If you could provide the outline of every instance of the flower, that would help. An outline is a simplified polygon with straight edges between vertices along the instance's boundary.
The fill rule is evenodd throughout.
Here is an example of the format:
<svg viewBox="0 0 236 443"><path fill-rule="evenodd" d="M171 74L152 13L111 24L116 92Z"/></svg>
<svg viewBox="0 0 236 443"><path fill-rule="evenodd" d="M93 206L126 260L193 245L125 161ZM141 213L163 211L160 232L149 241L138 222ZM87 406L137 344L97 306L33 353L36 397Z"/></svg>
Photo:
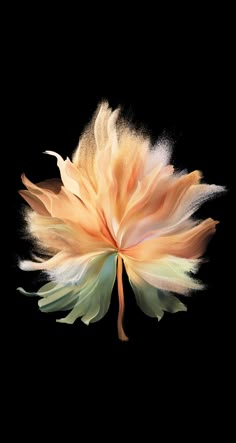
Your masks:
<svg viewBox="0 0 236 443"><path fill-rule="evenodd" d="M127 340L122 324L124 309L124 298L122 282L122 269L124 265L138 305L147 315L161 319L165 311L174 312L186 310L186 306L170 292L187 295L190 290L202 289L203 285L192 276L197 270L208 239L215 231L216 221L209 219L199 222L191 216L205 200L222 191L222 186L202 184L200 171L175 173L173 167L168 164L171 152L169 141L162 140L152 147L148 138L132 129L129 124L118 118L119 110L111 111L106 103L102 103L89 126L85 129L71 162L68 158L64 161L60 155L50 151L45 152L56 157L62 180L48 180L35 185L23 175L22 180L27 190L20 191L21 196L28 202L32 209L27 212L27 227L41 251L47 255L46 261L39 258L34 261L20 261L20 269L27 270L45 270L51 281L34 293L29 293L18 287L22 293L41 297L38 303L43 312L70 311L66 316L57 321L71 324L80 316L85 324L100 320L108 310L114 283L117 276L119 302L118 335L121 340Z"/></svg>

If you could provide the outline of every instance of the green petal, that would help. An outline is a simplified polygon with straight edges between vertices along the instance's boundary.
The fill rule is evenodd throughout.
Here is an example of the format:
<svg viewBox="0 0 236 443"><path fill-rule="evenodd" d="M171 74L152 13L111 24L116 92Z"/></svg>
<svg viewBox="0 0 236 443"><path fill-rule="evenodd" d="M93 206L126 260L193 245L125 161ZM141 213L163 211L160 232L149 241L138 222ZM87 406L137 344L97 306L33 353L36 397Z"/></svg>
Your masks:
<svg viewBox="0 0 236 443"><path fill-rule="evenodd" d="M81 320L87 324L91 321L92 322L96 322L103 318L109 309L112 291L115 282L116 276L116 270L117 254L115 253L107 258L99 275L99 282L96 290L99 295L99 309L96 315L91 315L94 308L92 305L91 308L87 313ZM94 299L95 301L95 296Z"/></svg>
<svg viewBox="0 0 236 443"><path fill-rule="evenodd" d="M159 321L162 317L165 311L173 313L180 311L186 311L187 309L185 305L176 297L168 292L157 289L153 286L143 280L141 285L136 285L130 280L131 285L135 294L137 304L145 314L151 317L157 317Z"/></svg>
<svg viewBox="0 0 236 443"><path fill-rule="evenodd" d="M72 287L71 285L65 286L58 285L56 290L51 294L43 299L39 300L38 305L41 311L46 312L51 312L70 309L71 304L74 306L78 298L79 287L74 285Z"/></svg>
<svg viewBox="0 0 236 443"><path fill-rule="evenodd" d="M59 322L72 324L78 317L82 317L82 321L87 324L100 320L106 313L110 304L111 295L116 276L116 266L117 254L116 253L107 257L98 275L92 277L83 287L79 293L78 300L72 311L64 318L57 320Z"/></svg>
<svg viewBox="0 0 236 443"><path fill-rule="evenodd" d="M51 294L57 290L58 284L55 282L48 282L48 283L44 285L36 292L29 292L25 291L22 287L18 287L17 290L23 294L29 296L36 296L47 297Z"/></svg>
<svg viewBox="0 0 236 443"><path fill-rule="evenodd" d="M68 310L73 308L77 301L78 297L79 287L74 285L67 285L67 286L53 282L49 282L41 287L37 292L27 292L22 288L16 288L23 294L29 296L39 296L43 298L38 301L38 306L42 312L51 312L63 310Z"/></svg>
<svg viewBox="0 0 236 443"><path fill-rule="evenodd" d="M104 255L96 257L90 264L89 272L84 274L83 278L77 284L71 283L67 285L62 283L50 282L44 285L36 292L27 292L22 288L17 289L24 294L31 296L36 295L41 297L38 303L40 310L44 312L52 312L57 311L72 310L66 317L56 321L63 323L73 323L78 317L82 317L82 321L87 324L100 320L106 313L109 307L112 290L116 276L116 269L117 253L104 257Z"/></svg>
<svg viewBox="0 0 236 443"><path fill-rule="evenodd" d="M39 295L42 297L48 296L46 295L50 292L48 291L52 291L57 287L57 283L55 282L49 282L47 283L40 288L37 293Z"/></svg>
<svg viewBox="0 0 236 443"><path fill-rule="evenodd" d="M135 294L136 301L141 310L147 315L151 317L157 317L159 321L162 317L164 313L162 308L159 302L159 299L157 293L157 289L144 281L142 287L135 286L130 279L130 283Z"/></svg>
<svg viewBox="0 0 236 443"><path fill-rule="evenodd" d="M29 292L25 291L22 287L17 287L17 291L18 291L22 294L28 296L34 296L38 295L37 292Z"/></svg>
<svg viewBox="0 0 236 443"><path fill-rule="evenodd" d="M187 307L175 296L169 293L169 292L158 290L158 295L159 301L161 305L163 310L171 313L175 313L181 311L187 311Z"/></svg>

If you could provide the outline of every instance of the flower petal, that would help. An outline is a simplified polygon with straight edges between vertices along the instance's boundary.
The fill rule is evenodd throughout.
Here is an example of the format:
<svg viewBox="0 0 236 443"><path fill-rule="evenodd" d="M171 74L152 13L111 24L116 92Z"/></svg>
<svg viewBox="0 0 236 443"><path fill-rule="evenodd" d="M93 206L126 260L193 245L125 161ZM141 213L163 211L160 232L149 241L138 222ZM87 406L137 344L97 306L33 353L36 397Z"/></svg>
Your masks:
<svg viewBox="0 0 236 443"><path fill-rule="evenodd" d="M159 302L163 310L167 312L174 313L182 311L187 311L187 308L178 298L166 291L164 291L158 290L158 292Z"/></svg>
<svg viewBox="0 0 236 443"><path fill-rule="evenodd" d="M112 290L115 281L116 273L116 266L117 254L112 254L106 258L99 273L86 280L86 282L79 293L79 299L74 308L65 318L58 320L58 322L72 324L78 317L82 317L82 321L87 324L100 320L106 313L109 307Z"/></svg>
<svg viewBox="0 0 236 443"><path fill-rule="evenodd" d="M158 290L145 281L140 276L129 270L129 275L130 283L132 287L135 294L136 300L138 305L142 310L145 314L151 317L157 317L160 321L165 311L173 313L180 311L186 311L187 309L185 305L176 297L165 291Z"/></svg>
<svg viewBox="0 0 236 443"><path fill-rule="evenodd" d="M138 260L134 260L128 257L123 257L127 273L132 278L133 273L137 275L151 285L163 290L184 294L188 293L190 289L202 289L203 285L189 276L190 272L195 272L199 265L199 260L189 260L177 257L170 256L166 256L160 259L147 262L147 261L138 262Z"/></svg>
<svg viewBox="0 0 236 443"><path fill-rule="evenodd" d="M101 218L83 204L79 198L72 194L72 193L62 186L60 190L57 194L48 189L37 186L32 183L23 175L22 180L25 185L33 196L40 200L45 208L45 211L49 212L53 218L61 219L79 234L81 230L85 233L85 238L87 234L91 242L92 237L94 244L98 242L103 242L103 244L107 244L114 247L114 240L106 226ZM83 239L83 234L79 236Z"/></svg>
<svg viewBox="0 0 236 443"><path fill-rule="evenodd" d="M130 270L129 273L129 277L130 283L135 295L136 301L141 310L147 315L151 317L157 317L160 321L164 313L158 301L157 289L149 284L139 276Z"/></svg>
<svg viewBox="0 0 236 443"><path fill-rule="evenodd" d="M159 225L162 226L162 223L168 223L169 218L178 206L179 203L182 197L192 184L198 183L201 176L198 170L191 173L177 178L175 176L172 180L163 178L162 181L158 180L156 186L151 189L144 202L142 197L136 208L136 212L127 220L126 226L124 226L125 234L124 232L121 244L121 248L127 248L143 240L147 234L154 229L158 229Z"/></svg>
<svg viewBox="0 0 236 443"><path fill-rule="evenodd" d="M103 162L101 172L97 165L97 161L101 156L109 154L109 160L111 155L116 153L118 149L118 139L116 123L119 112L119 108L113 112L108 108L108 104L104 102L100 106L93 117L91 123L86 128L80 139L79 144L73 155L73 164L79 169L83 169L95 190L100 182L99 178L102 170L103 173L105 167ZM105 170L108 174L110 168Z"/></svg>
<svg viewBox="0 0 236 443"><path fill-rule="evenodd" d="M215 233L215 227L218 222L210 218L209 218L191 229L182 232L178 234L149 239L123 252L129 256L141 261L143 260L148 261L152 260L153 258L157 258L167 254L179 257L192 259L200 257L203 253L210 238Z"/></svg>
<svg viewBox="0 0 236 443"><path fill-rule="evenodd" d="M47 270L47 271L55 268L66 261L70 256L72 254L68 254L70 253L63 251L61 251L49 259L45 261L41 262L35 262L28 260L22 260L19 262L19 266L21 270L27 271L42 270Z"/></svg>
<svg viewBox="0 0 236 443"><path fill-rule="evenodd" d="M27 190L20 190L19 193L24 199L31 207L31 208L39 214L42 215L50 216L50 214L41 200L35 195L29 191Z"/></svg>
<svg viewBox="0 0 236 443"><path fill-rule="evenodd" d="M52 155L50 156L55 156L57 159L57 164L59 168L61 176L62 181L66 189L68 190L75 195L79 197L80 197L80 191L79 182L74 180L68 173L66 169L67 159L65 162L63 159L59 154L53 151L45 151L45 154Z"/></svg>
<svg viewBox="0 0 236 443"><path fill-rule="evenodd" d="M50 312L73 309L65 319L57 320L61 322L72 323L80 316L84 316L82 320L87 324L91 321L97 321L103 317L109 308L111 294L115 279L116 273L116 264L117 254L108 255L102 254L96 256L88 254L73 262L73 269L67 264L58 268L56 276L61 273L61 281L47 283L37 292L27 292L22 288L17 289L26 295L37 295L43 298L38 303L41 311L46 312Z"/></svg>

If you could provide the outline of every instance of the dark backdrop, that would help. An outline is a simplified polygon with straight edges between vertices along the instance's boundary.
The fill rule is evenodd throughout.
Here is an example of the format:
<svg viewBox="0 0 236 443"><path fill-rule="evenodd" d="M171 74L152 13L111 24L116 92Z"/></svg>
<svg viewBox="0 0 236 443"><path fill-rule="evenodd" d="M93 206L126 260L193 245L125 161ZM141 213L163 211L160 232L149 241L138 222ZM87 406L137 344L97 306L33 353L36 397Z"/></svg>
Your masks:
<svg viewBox="0 0 236 443"><path fill-rule="evenodd" d="M52 391L60 394L73 389L82 395L84 389L89 390L89 398L100 398L104 388L112 391L125 381L128 391L118 391L118 398L123 397L132 388L136 395L142 391L159 398L162 389L177 393L176 402L183 392L204 404L203 398L214 400L224 389L220 367L228 368L231 342L229 313L231 309L232 295L229 286L228 248L231 241L228 223L230 193L206 204L199 212L199 217L212 217L221 221L206 253L209 260L200 270L199 276L209 288L186 300L188 313L166 314L160 323L144 315L136 306L133 294L124 275L126 307L124 325L130 339L128 343L118 342L116 329L117 305L117 292L114 288L110 310L103 320L88 327L78 320L74 325L62 325L55 322L57 315L39 313L36 299L25 297L14 290L19 285L28 290L41 286L40 276L35 273L25 273L17 269L17 257L26 258L29 254L29 244L22 236L22 225L21 211L24 204L17 192L21 187L20 175L23 171L34 182L58 175L55 159L41 153L47 149L56 151L64 157L71 154L78 142L83 127L90 119L99 101L106 98L112 107L121 106L128 117L149 131L154 141L162 133L170 135L174 142L174 163L178 168L201 169L206 182L229 186L230 147L227 141L226 101L230 92L226 74L222 75L223 52L216 46L200 44L184 45L173 40L167 51L157 48L157 56L148 48L136 47L134 51L126 47L126 51L116 49L112 62L104 52L98 62L93 62L97 49L90 55L84 54L82 43L74 50L50 47L43 51L39 43L32 53L26 49L17 52L18 72L14 80L14 140L10 157L14 155L12 170L12 267L10 307L11 314L7 323L11 369L15 368L14 379L23 397L31 391L32 396L46 389L50 396Z"/></svg>

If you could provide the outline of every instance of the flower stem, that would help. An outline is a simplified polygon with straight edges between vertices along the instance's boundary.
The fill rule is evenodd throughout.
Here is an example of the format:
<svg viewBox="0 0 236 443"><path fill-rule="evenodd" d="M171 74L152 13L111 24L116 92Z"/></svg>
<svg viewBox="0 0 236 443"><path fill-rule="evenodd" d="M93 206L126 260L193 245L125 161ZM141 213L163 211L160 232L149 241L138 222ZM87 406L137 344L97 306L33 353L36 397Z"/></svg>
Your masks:
<svg viewBox="0 0 236 443"><path fill-rule="evenodd" d="M118 293L119 305L119 309L117 322L118 334L119 339L123 341L127 341L128 339L124 332L122 322L123 322L124 308L124 295L122 279L122 274L123 268L122 259L118 253L117 275Z"/></svg>

